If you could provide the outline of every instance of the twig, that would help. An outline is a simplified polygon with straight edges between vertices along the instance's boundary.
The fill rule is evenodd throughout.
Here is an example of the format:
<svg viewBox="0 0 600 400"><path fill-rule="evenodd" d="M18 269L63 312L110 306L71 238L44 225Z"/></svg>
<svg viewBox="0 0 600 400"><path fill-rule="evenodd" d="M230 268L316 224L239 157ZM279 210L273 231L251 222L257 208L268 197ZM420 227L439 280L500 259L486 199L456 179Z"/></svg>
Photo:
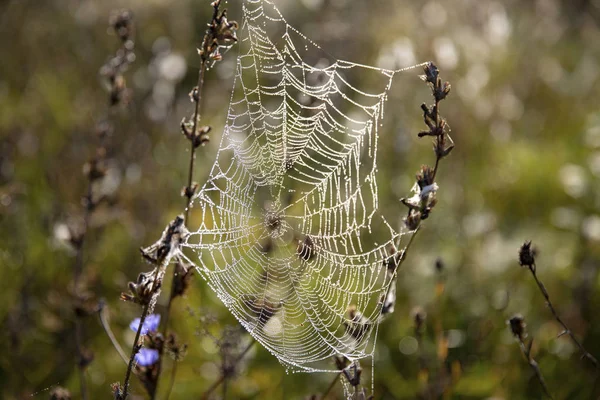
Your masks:
<svg viewBox="0 0 600 400"><path fill-rule="evenodd" d="M195 151L197 147L194 141L190 141L190 160L189 165L187 186L185 189L186 205L184 215L184 219L186 224L188 223L189 211L193 194L191 190L193 179L193 174L195 155ZM206 67L206 61L203 58L199 74L197 90L197 98L195 102L195 110L193 120L193 126L192 130L194 138L196 136L197 128L197 122L200 117L200 105L202 89L204 81L204 74ZM172 289L169 296L169 300L164 314L162 331L163 337L166 337L170 315L170 311L174 296L174 290ZM161 369L161 363L159 360L158 370L159 376ZM173 279L175 279L176 270L174 268L173 273Z"/></svg>
<svg viewBox="0 0 600 400"><path fill-rule="evenodd" d="M137 283L130 282L129 287L132 293L130 294L122 293L120 297L124 300L136 302L143 305L143 308L136 334L129 361L122 393L117 397L122 400L126 399L128 393L130 376L133 368L135 357L141 346L139 341L146 317L153 309L160 294L160 290L165 271L172 259L177 256L180 250L180 241L187 231L184 225L183 216L178 216L166 227L160 239L154 244L145 249L141 249L142 255L145 259L156 266L149 281L149 275L145 274L141 274ZM156 385L150 393L152 398L155 398L156 392Z"/></svg>
<svg viewBox="0 0 600 400"><path fill-rule="evenodd" d="M531 350L533 343L533 339L526 346L524 340L526 336L525 326L526 327L524 318L519 313L507 321L508 324L514 337L518 340L521 351L530 366L534 371L538 380L542 387L544 392L548 398L552 399L542 375L538 364L531 355Z"/></svg>
<svg viewBox="0 0 600 400"><path fill-rule="evenodd" d="M201 118L201 106L204 81L207 64L210 60L219 61L222 57L219 51L219 46L232 44L237 41L235 31L239 25L234 21L228 22L226 10L219 12L221 0L217 0L211 3L213 10L212 18L204 36L199 54L201 59L201 63L198 75L197 85L189 95L195 104L191 130L184 120L181 127L184 134L190 141L190 156L187 183L183 190L185 201L184 220L186 225L189 226L189 216L192 200L197 188L193 180L196 151L197 147L208 143L208 134L210 127L199 127L199 122ZM169 322L171 308L174 298L182 294L175 291L175 286L177 270L173 268L173 282L164 316L162 323L162 334L166 339ZM160 356L157 366L157 377L161 374L164 346L158 349Z"/></svg>
<svg viewBox="0 0 600 400"><path fill-rule="evenodd" d="M522 337L518 337L519 344L521 351L526 358L529 364L534 371L538 380L540 383L546 396L551 399L553 399L547 387L544 379L542 375L538 364L535 360L531 355L531 348L533 341L533 339L527 347L524 342Z"/></svg>
<svg viewBox="0 0 600 400"><path fill-rule="evenodd" d="M438 68L430 62L424 66L424 75L420 77L429 84L435 104L428 106L425 102L421 106L423 113L423 120L428 129L418 133L418 137L434 137L433 149L436 158L434 168L424 164L416 176L416 184L413 189L414 195L409 198L404 198L400 200L407 208L407 215L403 220L406 227L411 231L415 231L423 220L427 219L432 209L437 202L436 193L438 187L435 181L441 159L449 155L454 147L452 140L448 134L449 128L445 120L440 115L439 110L440 102L446 98L450 92L450 83L441 81Z"/></svg>
<svg viewBox="0 0 600 400"><path fill-rule="evenodd" d="M128 362L128 359L124 351L114 335L106 318L105 311L105 302L101 301L98 307L98 313L101 324L106 333L114 347L118 353L127 366Z"/></svg>
<svg viewBox="0 0 600 400"><path fill-rule="evenodd" d="M537 278L537 267L535 262L535 258L537 254L537 250L532 245L531 241L527 241L519 248L519 262L521 266L526 266L530 271L539 289L543 295L546 303L556 321L563 327L563 331L557 336L561 336L568 334L572 341L579 349L582 354L582 358L588 359L598 371L599 364L596 358L592 354L588 352L560 317L553 305L544 284Z"/></svg>
<svg viewBox="0 0 600 400"><path fill-rule="evenodd" d="M76 346L78 354L78 364L79 376L80 384L81 396L83 400L87 400L88 399L86 379L85 376L85 356L83 353L83 346L82 344L83 340L82 335L83 337L83 327L81 323L81 318L76 315L75 330Z"/></svg>
<svg viewBox="0 0 600 400"><path fill-rule="evenodd" d="M139 324L134 341L126 372L125 380L123 386L123 390L122 399L126 399L128 395L129 383L130 378L134 363L135 357L141 347L139 340L141 335L141 331L145 320L149 312L149 305L146 305L143 309ZM158 274L158 268L157 271Z"/></svg>
<svg viewBox="0 0 600 400"><path fill-rule="evenodd" d="M73 291L78 301L81 288L81 282L84 266L84 260L83 249L89 226L89 222L93 212L102 199L94 199L93 186L94 182L104 177L106 171L103 164L107 153L105 142L111 125L106 122L106 126L99 124L97 130L99 141L96 147L94 157L83 166L87 180L87 187L83 202L84 208L82 225L77 233L71 231L71 241L76 250L75 263L73 269ZM121 40L121 46L112 60L118 60L118 63L103 66L100 72L108 78L110 83L109 106L109 111L122 102L125 98L127 91L125 83L121 74L132 60L129 56L133 51L134 46L132 16L130 12L125 10L121 12L116 16L111 18L110 23ZM87 386L85 376L85 369L91 358L84 349L84 327L81 321L83 314L76 312L75 321L75 340L78 357L78 368L80 377L81 399L88 400Z"/></svg>
<svg viewBox="0 0 600 400"><path fill-rule="evenodd" d="M179 362L175 361L172 368L170 378L168 390L165 396L165 399L168 400L172 391L174 384L177 368L178 363Z"/></svg>
<svg viewBox="0 0 600 400"><path fill-rule="evenodd" d="M200 106L202 98L202 91L204 83L204 78L207 60L202 58L200 69L199 71L197 88L195 89L196 93L196 97L194 98L195 104L195 109L193 119L192 136L196 138L198 126L198 122L201 116L200 113ZM184 217L187 225L189 218L189 212L193 194L192 189L194 164L195 160L195 151L197 147L193 140L190 140L190 158L186 191L186 201Z"/></svg>
<svg viewBox="0 0 600 400"><path fill-rule="evenodd" d="M547 291L545 287L542 282L538 278L536 272L536 267L535 263L529 268L535 280L538 287L542 293L545 299L546 304L552 313L556 321L563 327L563 332L559 333L559 337L568 334L574 344L578 347L582 354L582 358L587 358L594 366L597 370L599 365L597 359L585 349L585 348L559 316L550 299Z"/></svg>
<svg viewBox="0 0 600 400"><path fill-rule="evenodd" d="M207 400L212 393L228 378L227 374L222 373L218 379L202 394L201 399L203 400ZM233 366L235 367L245 356L253 346L257 342L253 337L252 340L244 350L240 354L234 361Z"/></svg>
<svg viewBox="0 0 600 400"><path fill-rule="evenodd" d="M151 309L155 303L155 299L159 296L160 281L161 269L164 271L168 265L171 258L167 256L164 259L160 267L155 269L152 286L150 290L152 294L152 299L145 304L143 308L133 345L131 355L130 355L123 388L123 393L121 399L125 400L128 396L129 382L135 359L135 356L141 348L140 339L145 320L147 316L151 311ZM150 395L154 398L156 391Z"/></svg>

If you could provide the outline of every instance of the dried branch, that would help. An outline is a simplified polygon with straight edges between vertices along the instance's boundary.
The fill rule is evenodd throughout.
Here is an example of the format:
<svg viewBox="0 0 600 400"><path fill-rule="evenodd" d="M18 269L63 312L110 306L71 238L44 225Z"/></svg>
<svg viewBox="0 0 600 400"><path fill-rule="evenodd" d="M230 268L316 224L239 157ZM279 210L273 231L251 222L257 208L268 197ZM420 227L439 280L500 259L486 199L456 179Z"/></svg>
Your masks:
<svg viewBox="0 0 600 400"><path fill-rule="evenodd" d="M209 396L223 383L225 382L227 378L231 375L237 366L243 359L255 344L256 340L252 339L245 349L238 355L231 365L231 368L228 369L228 371L223 371L217 380L202 394L201 399L204 400L208 400Z"/></svg>
<svg viewBox="0 0 600 400"><path fill-rule="evenodd" d="M210 126L199 126L201 115L200 111L206 68L210 61L216 62L222 59L219 49L225 46L230 46L237 42L236 31L239 25L234 21L227 21L227 10L220 11L221 0L212 1L213 12L211 21L203 38L202 45L198 50L201 60L197 85L190 93L190 99L195 105L191 122L184 119L181 124L182 133L190 142L190 157L187 184L182 190L182 194L185 198L184 222L189 226L189 214L193 197L198 189L198 184L193 181L194 168L197 148L206 145L209 141ZM177 268L173 268L173 275L172 286L164 315L162 331L163 337L167 336L171 307L174 299L183 294L184 290L180 288L187 286L186 281L191 276L192 268L185 266L183 271ZM164 346L159 349L160 357L157 366L157 376L161 375ZM169 397L175 376L175 367L171 375L171 383L166 396ZM177 266L184 266L181 262Z"/></svg>
<svg viewBox="0 0 600 400"><path fill-rule="evenodd" d="M526 346L524 339L526 336L525 329L526 325L522 316L518 315L514 315L508 322L510 328L513 335L518 341L522 353L525 357L528 363L534 372L546 396L551 399L553 398L549 392L538 364L531 354L531 351L533 343L533 338Z"/></svg>
<svg viewBox="0 0 600 400"><path fill-rule="evenodd" d="M75 343L77 351L79 376L82 400L89 399L85 375L85 369L93 359L93 354L84 347L84 338L85 334L82 319L86 314L85 308L86 297L84 293L82 278L84 269L84 245L89 227L89 222L94 211L104 198L94 198L94 184L105 177L106 171L105 167L106 163L107 146L106 141L110 134L112 127L108 121L103 121L97 125L95 132L98 138L98 142L94 151L94 156L84 164L83 170L87 181L87 186L83 200L83 216L81 226L75 231L70 231L70 240L76 251L75 261L73 269L73 292L75 299ZM109 108L112 109L121 104L125 99L125 95L128 91L122 74L132 60L134 46L133 33L133 21L131 11L122 11L110 18L109 23L121 40L121 46L110 62L101 68L100 73L108 78L110 90L109 97Z"/></svg>
<svg viewBox="0 0 600 400"><path fill-rule="evenodd" d="M124 400L128 397L129 382L134 363L135 357L141 347L140 339L143 326L148 314L152 312L159 296L163 278L167 267L173 258L177 256L180 250L180 242L187 233L182 216L178 216L166 227L160 239L154 244L145 249L141 249L142 257L156 267L151 274L145 273L140 274L136 283L132 282L129 283L130 293L123 293L120 297L124 300L141 304L143 308L127 369L124 383L122 389L118 386L115 391L115 397L119 400ZM156 392L156 382L150 382L154 384L150 391L151 398L155 398ZM156 372L151 379L157 379L159 375Z"/></svg>
<svg viewBox="0 0 600 400"><path fill-rule="evenodd" d="M532 245L531 241L526 241L521 247L519 251L519 261L520 265L529 269L540 291L544 297L547 306L550 310L555 320L562 326L563 330L558 336L568 335L572 341L579 349L582 355L582 357L590 361L597 370L599 368L599 364L596 358L584 348L582 344L575 336L558 314L550 299L549 295L544 285L537 276L537 269L535 259L537 252L535 248Z"/></svg>

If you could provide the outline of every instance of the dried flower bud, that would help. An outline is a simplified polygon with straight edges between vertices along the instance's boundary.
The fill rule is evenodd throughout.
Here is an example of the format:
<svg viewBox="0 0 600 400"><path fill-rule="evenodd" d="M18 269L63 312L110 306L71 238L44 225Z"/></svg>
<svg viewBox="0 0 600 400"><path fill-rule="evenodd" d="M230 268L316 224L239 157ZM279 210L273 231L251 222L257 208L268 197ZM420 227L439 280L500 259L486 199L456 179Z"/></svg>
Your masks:
<svg viewBox="0 0 600 400"><path fill-rule="evenodd" d="M184 135L188 140L192 140L193 135L192 137L193 123L190 121L186 120L186 118L183 118L180 125L181 130Z"/></svg>
<svg viewBox="0 0 600 400"><path fill-rule="evenodd" d="M209 126L204 126L199 129L197 137L197 140L194 141L194 146L197 147L200 145L204 146L205 145L209 143L210 139L208 133L213 129Z"/></svg>
<svg viewBox="0 0 600 400"><path fill-rule="evenodd" d="M186 186L182 188L181 192L181 196L190 199L194 196L196 192L199 187L199 185L197 182L193 182L191 186Z"/></svg>
<svg viewBox="0 0 600 400"><path fill-rule="evenodd" d="M441 258L437 258L435 262L435 269L437 273L441 273L444 271L445 267L443 260Z"/></svg>
<svg viewBox="0 0 600 400"><path fill-rule="evenodd" d="M179 244L182 239L188 232L184 224L184 219L182 215L179 215L166 227L160 239L155 243L149 247L140 249L142 255L145 260L155 265L159 265L171 254L179 250Z"/></svg>
<svg viewBox="0 0 600 400"><path fill-rule="evenodd" d="M391 246L388 251L389 255L389 257L385 258L383 262L383 264L386 269L388 273L388 275L392 275L395 271L398 265L401 258L401 253L398 253L394 246Z"/></svg>
<svg viewBox="0 0 600 400"><path fill-rule="evenodd" d="M450 92L451 88L451 86L449 82L444 82L442 89L444 95L444 99Z"/></svg>
<svg viewBox="0 0 600 400"><path fill-rule="evenodd" d="M103 161L96 158L94 158L84 164L83 168L83 172L86 177L92 182L98 180L102 178L106 175L106 168Z"/></svg>
<svg viewBox="0 0 600 400"><path fill-rule="evenodd" d="M408 216L403 219L403 221L406 227L409 231L413 231L417 229L419 226L421 219L421 214L419 211L411 210L408 215Z"/></svg>
<svg viewBox="0 0 600 400"><path fill-rule="evenodd" d="M219 14L220 0L217 0L210 4L214 7L212 22L209 25L203 40L202 48L197 50L201 58L205 61L210 59L214 61L220 61L222 58L220 51L220 47L227 47L237 42L236 30L239 28L237 22L227 20L227 10L224 10Z"/></svg>
<svg viewBox="0 0 600 400"><path fill-rule="evenodd" d="M122 10L110 16L109 23L121 40L124 42L128 41L132 34L133 24L132 25L133 18L133 13L129 10Z"/></svg>
<svg viewBox="0 0 600 400"><path fill-rule="evenodd" d="M518 314L514 316L508 321L507 321L510 327L512 333L515 337L519 339L523 339L526 335L525 331L526 325L526 324L522 315Z"/></svg>
<svg viewBox="0 0 600 400"><path fill-rule="evenodd" d="M187 353L187 344L180 344L177 337L174 333L170 333L167 338L165 344L165 348L167 352L172 359L176 361L182 361Z"/></svg>
<svg viewBox="0 0 600 400"><path fill-rule="evenodd" d="M136 282L128 282L129 293L121 293L121 300L128 301L143 305L149 304L153 294L153 289L156 290L160 287L160 283L154 284L156 273L156 269L149 272L140 273Z"/></svg>
<svg viewBox="0 0 600 400"><path fill-rule="evenodd" d="M424 75L421 75L420 78L428 83L432 85L435 85L438 79L439 74L439 70L434 63L430 62L423 67L424 73Z"/></svg>
<svg viewBox="0 0 600 400"><path fill-rule="evenodd" d="M433 170L431 167L427 165L423 165L419 171L416 175L417 184L421 190L426 187L434 184L434 179Z"/></svg>
<svg viewBox="0 0 600 400"><path fill-rule="evenodd" d="M416 307L412 309L411 313L414 324L415 330L419 333L422 329L426 320L427 316L426 312L420 307Z"/></svg>
<svg viewBox="0 0 600 400"><path fill-rule="evenodd" d="M199 102L199 91L198 86L195 86L189 94L190 100L190 101L195 103Z"/></svg>
<svg viewBox="0 0 600 400"><path fill-rule="evenodd" d="M176 297L181 296L186 292L189 287L193 273L193 269L191 265L184 264L183 262L177 262L174 268L175 268L172 284L172 298Z"/></svg>
<svg viewBox="0 0 600 400"><path fill-rule="evenodd" d="M358 341L361 341L364 337L369 331L372 326L372 322L359 311L357 309L355 305L351 305L347 308L346 315L346 319L344 323L346 329L346 333L348 334Z"/></svg>
<svg viewBox="0 0 600 400"><path fill-rule="evenodd" d="M531 269L535 271L535 258L537 254L537 249L532 246L532 241L526 241L520 248L518 253L519 259L519 264L522 266L526 266Z"/></svg>

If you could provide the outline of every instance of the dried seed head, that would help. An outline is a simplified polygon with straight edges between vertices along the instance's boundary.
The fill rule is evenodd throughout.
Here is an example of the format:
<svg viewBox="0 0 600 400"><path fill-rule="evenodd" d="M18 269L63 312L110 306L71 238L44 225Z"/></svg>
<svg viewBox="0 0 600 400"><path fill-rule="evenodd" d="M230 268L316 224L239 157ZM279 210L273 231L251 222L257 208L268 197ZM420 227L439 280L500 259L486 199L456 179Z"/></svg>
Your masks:
<svg viewBox="0 0 600 400"><path fill-rule="evenodd" d="M400 257L395 247L394 246L390 246L388 250L389 256L383 260L383 264L389 274L393 274L395 271L398 265Z"/></svg>
<svg viewBox="0 0 600 400"><path fill-rule="evenodd" d="M109 20L109 25L113 28L115 32L123 42L128 41L132 34L133 26L133 13L129 10L121 10L111 16Z"/></svg>
<svg viewBox="0 0 600 400"><path fill-rule="evenodd" d="M441 273L444 271L445 267L443 260L441 258L437 258L435 262L435 268L437 273Z"/></svg>
<svg viewBox="0 0 600 400"><path fill-rule="evenodd" d="M535 268L535 258L537 254L537 249L532 246L532 241L527 241L520 247L518 255L519 259L519 264L522 266L526 266L534 271Z"/></svg>
<svg viewBox="0 0 600 400"><path fill-rule="evenodd" d="M189 287L193 273L193 269L191 265L186 264L182 262L177 262L174 268L175 268L172 285L172 296L173 298L184 295Z"/></svg>
<svg viewBox="0 0 600 400"><path fill-rule="evenodd" d="M182 188L181 192L181 196L190 199L194 196L199 187L199 185L197 182L193 182L191 186L186 186Z"/></svg>
<svg viewBox="0 0 600 400"><path fill-rule="evenodd" d="M346 319L344 323L347 333L358 341L361 341L363 338L369 331L372 326L372 322L365 316L359 311L355 305L351 305L347 308L346 315Z"/></svg>
<svg viewBox="0 0 600 400"><path fill-rule="evenodd" d="M154 270L139 274L136 282L128 282L129 293L121 293L121 300L132 302L143 305L148 305L154 292L153 289L157 291L160 287L160 283L154 284L156 273L156 267Z"/></svg>
<svg viewBox="0 0 600 400"><path fill-rule="evenodd" d="M195 86L189 94L190 100L191 101L196 103L199 102L199 93L198 86Z"/></svg>
<svg viewBox="0 0 600 400"><path fill-rule="evenodd" d="M526 335L525 328L526 328L526 324L522 315L518 314L514 315L509 321L507 321L510 327L512 333L515 337L519 339L523 339Z"/></svg>
<svg viewBox="0 0 600 400"><path fill-rule="evenodd" d="M227 16L227 10L224 10L219 14L220 0L217 0L210 4L214 8L212 21L209 25L203 40L202 48L198 49L198 53L204 61L208 60L219 61L222 59L220 48L230 46L237 42L236 30L238 29L238 24L234 21L228 21Z"/></svg>
<svg viewBox="0 0 600 400"><path fill-rule="evenodd" d="M422 189L433 184L434 183L434 179L433 170L430 166L424 164L416 175L416 177L417 183L420 189Z"/></svg>
<svg viewBox="0 0 600 400"><path fill-rule="evenodd" d="M188 232L184 224L184 219L182 215L179 215L166 227L160 239L152 245L146 248L140 248L142 256L145 260L154 265L159 265L167 258L179 250L179 244L183 238Z"/></svg>
<svg viewBox="0 0 600 400"><path fill-rule="evenodd" d="M182 361L187 353L187 344L181 344L177 337L174 333L170 333L167 338L165 342L165 348L167 352L172 359L176 361Z"/></svg>
<svg viewBox="0 0 600 400"><path fill-rule="evenodd" d="M422 216L420 212L414 210L410 210L409 215L402 220L409 231L413 231L417 229L419 226Z"/></svg>
<svg viewBox="0 0 600 400"><path fill-rule="evenodd" d="M423 308L417 306L412 309L411 313L415 328L416 331L421 331L423 327L427 317L427 315Z"/></svg>
<svg viewBox="0 0 600 400"><path fill-rule="evenodd" d="M439 71L436 65L431 62L429 62L423 67L424 75L421 75L420 78L428 83L432 85L434 85L438 82Z"/></svg>
<svg viewBox="0 0 600 400"><path fill-rule="evenodd" d="M99 158L95 157L83 165L83 174L87 177L89 181L93 182L102 178L106 175L106 166L104 160Z"/></svg>

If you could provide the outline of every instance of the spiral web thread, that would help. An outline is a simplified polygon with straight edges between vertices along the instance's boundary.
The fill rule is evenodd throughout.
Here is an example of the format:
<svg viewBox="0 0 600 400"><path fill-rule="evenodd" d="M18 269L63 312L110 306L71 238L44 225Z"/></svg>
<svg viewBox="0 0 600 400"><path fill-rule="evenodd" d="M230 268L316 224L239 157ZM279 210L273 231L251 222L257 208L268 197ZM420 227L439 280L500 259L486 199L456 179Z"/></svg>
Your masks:
<svg viewBox="0 0 600 400"><path fill-rule="evenodd" d="M332 356L344 356L353 362L373 355L378 326L395 290L396 268L387 268L391 247L403 248L411 232L394 229L378 211L378 190L376 178L377 130L382 120L385 100L396 72L334 59L317 45L287 23L273 3L266 0L244 0L235 80L227 120L217 158L207 181L194 199L191 221L201 221L197 230L192 230L182 247L193 249L197 256L185 256L206 280L211 288L250 334L275 356L290 371L335 371ZM353 86L351 82L357 78L368 83L368 92Z"/></svg>

